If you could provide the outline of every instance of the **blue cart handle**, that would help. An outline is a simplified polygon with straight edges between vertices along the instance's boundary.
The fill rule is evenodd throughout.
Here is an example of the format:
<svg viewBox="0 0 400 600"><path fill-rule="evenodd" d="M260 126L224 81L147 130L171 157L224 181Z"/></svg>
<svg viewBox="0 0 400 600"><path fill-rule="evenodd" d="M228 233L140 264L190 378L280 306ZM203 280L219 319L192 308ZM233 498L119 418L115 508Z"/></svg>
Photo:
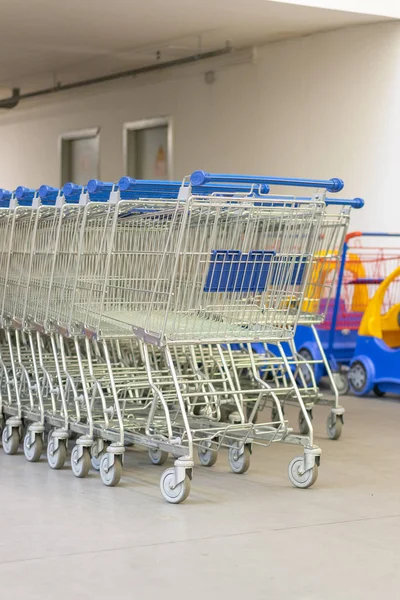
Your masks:
<svg viewBox="0 0 400 600"><path fill-rule="evenodd" d="M331 205L336 206L342 206L346 207L347 206L352 208L357 209L363 208L365 202L362 198L346 199L335 199L326 197L325 202L327 206ZM312 201L312 198L310 196L304 197L300 197L296 196L296 200L308 201ZM272 200L274 199L279 200L283 197L271 195L267 197Z"/></svg>
<svg viewBox="0 0 400 600"><path fill-rule="evenodd" d="M179 189L182 185L180 181L158 180L140 180L136 179L126 176L121 177L117 185L121 191L132 191L138 188L143 189L150 188L158 191L158 190L167 192L171 190L175 191L179 191Z"/></svg>
<svg viewBox="0 0 400 600"><path fill-rule="evenodd" d="M15 191L15 197L16 197L18 201L31 201L34 197L36 193L36 190L22 186L18 186Z"/></svg>
<svg viewBox="0 0 400 600"><path fill-rule="evenodd" d="M59 193L60 189L49 186L44 184L39 187L38 192L40 198L43 199L56 197Z"/></svg>
<svg viewBox="0 0 400 600"><path fill-rule="evenodd" d="M152 190L161 194L172 192L178 193L182 185L182 181L149 180L139 180L125 176L119 179L118 186L121 192L130 191L134 191L138 189L141 191L148 189ZM239 185L236 181L236 185L216 184L212 185L204 184L204 190L199 191L209 194L216 193L227 193L231 194L238 193L250 193L253 191L251 185ZM264 184L259 191L266 195L269 191L269 186Z"/></svg>
<svg viewBox="0 0 400 600"><path fill-rule="evenodd" d="M360 209L364 207L365 202L362 198L346 199L336 199L326 198L326 205L348 206L354 209Z"/></svg>
<svg viewBox="0 0 400 600"><path fill-rule="evenodd" d="M67 182L63 187L63 192L65 197L75 196L79 196L82 193L86 193L86 187L75 184L72 182Z"/></svg>
<svg viewBox="0 0 400 600"><path fill-rule="evenodd" d="M2 188L0 188L0 201L6 201L10 200L12 196L12 192L6 189Z"/></svg>
<svg viewBox="0 0 400 600"><path fill-rule="evenodd" d="M108 192L118 189L117 185L112 182L106 182L100 181L96 179L90 179L87 184L87 190L89 194L101 193Z"/></svg>
<svg viewBox="0 0 400 600"><path fill-rule="evenodd" d="M333 193L337 193L343 189L344 183L341 179L335 178L328 180L315 180L307 179L285 178L239 175L215 174L211 174L200 170L192 173L190 177L190 181L192 185L197 186L203 185L207 183L238 183L257 184L278 185L295 187L324 188Z"/></svg>

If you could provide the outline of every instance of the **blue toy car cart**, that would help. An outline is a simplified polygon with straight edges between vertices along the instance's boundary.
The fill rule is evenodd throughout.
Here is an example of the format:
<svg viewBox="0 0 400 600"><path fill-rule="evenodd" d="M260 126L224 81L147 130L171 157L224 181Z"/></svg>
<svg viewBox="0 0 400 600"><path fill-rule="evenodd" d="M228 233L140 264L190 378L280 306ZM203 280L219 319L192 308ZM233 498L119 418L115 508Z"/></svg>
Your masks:
<svg viewBox="0 0 400 600"><path fill-rule="evenodd" d="M361 322L354 356L351 362L348 375L351 391L358 396L363 396L374 390L377 396L382 396L386 393L400 394L400 265L381 283L375 295L368 305Z"/></svg>
<svg viewBox="0 0 400 600"><path fill-rule="evenodd" d="M317 385L323 376L329 374L322 354L325 353L339 394L346 394L349 390L347 371L354 355L359 335L359 327L365 311L377 288L400 262L400 249L387 244L376 245L375 240L383 238L400 238L400 234L390 234L378 232L352 232L346 236L343 249L334 299L327 311L325 321L314 328L301 325L296 329L295 342L299 354L312 366ZM319 337L320 345L316 337L316 331Z"/></svg>

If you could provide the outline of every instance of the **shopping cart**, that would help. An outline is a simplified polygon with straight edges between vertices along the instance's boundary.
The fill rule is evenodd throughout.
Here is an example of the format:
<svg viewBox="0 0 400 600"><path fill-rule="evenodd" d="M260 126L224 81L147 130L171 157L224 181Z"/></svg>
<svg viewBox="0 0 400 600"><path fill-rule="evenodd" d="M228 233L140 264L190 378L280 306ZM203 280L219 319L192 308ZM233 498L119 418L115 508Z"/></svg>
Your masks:
<svg viewBox="0 0 400 600"><path fill-rule="evenodd" d="M314 365L314 375L317 385L323 376L331 372L339 394L348 393L347 369L354 353L359 325L366 308L381 282L389 275L400 262L400 250L395 244L400 234L366 233L354 232L347 235L343 247L337 283L334 292L334 299L329 305L325 321L317 325L318 334L322 347L322 351L315 339L313 331L300 325L297 330L295 340L300 353ZM328 368L322 359L325 354L328 360ZM375 240L380 240L379 246Z"/></svg>
<svg viewBox="0 0 400 600"><path fill-rule="evenodd" d="M106 485L115 485L120 477L125 446L132 443L146 447L154 463L162 464L169 453L178 460L161 476L161 491L169 502L180 502L189 494L194 445L198 447L202 464L212 464L220 447L228 447L231 467L236 472L244 472L248 467L252 445L282 441L304 445L304 455L293 460L288 471L293 484L305 488L314 483L321 450L313 445L311 424L309 436L295 436L285 420L274 392L259 376L256 366L251 364L257 386L243 388L231 344L251 346L255 341L276 342L284 358L282 343L291 339L305 298L305 290L325 209L324 192L307 201L294 197L268 197L262 187L273 183L328 188L338 192L340 181L285 180L196 173L177 190L166 184L162 190L155 184L124 190L113 184L88 183L87 189L70 186L61 193L50 189L56 203L49 221L34 207L36 228L29 229L33 247L41 247L40 258L29 252L28 282L21 289L34 289L33 295L25 293L25 304L15 330L8 311L19 303L7 290L2 313L7 346L14 350L13 331L35 329L37 340L20 364L32 364L34 355L39 358L43 412L32 410L32 402L16 402L15 414L7 409L7 431L21 435L12 417L25 418L41 426L51 427L47 451L49 465L59 469L65 461L67 438L76 437L71 459L73 473L81 478L87 474L91 459ZM279 416L279 423L254 423L249 415L255 414L266 396L274 398ZM7 265L16 263L12 238L6 252ZM212 184L217 188L194 196L192 187ZM293 376L290 380L304 413L305 407ZM47 226L51 233L50 244L41 246ZM4 291L13 280L6 268ZM14 226L22 206L11 212ZM224 407L234 405L224 422ZM36 393L33 406L42 406ZM230 192L223 187L232 184L236 189Z"/></svg>
<svg viewBox="0 0 400 600"><path fill-rule="evenodd" d="M329 438L335 440L339 439L342 432L344 409L339 402L339 393L336 382L338 377L332 372L319 335L319 330L325 326L333 292L336 285L337 276L343 253L343 248L349 224L351 210L363 208L364 202L359 198L348 201L344 200L326 201L332 207L331 212L325 218L322 225L322 233L315 256L306 301L299 319L299 332L306 326L312 343L304 344L297 352L298 332L290 344L291 352L297 369L296 373L303 397L307 402L307 410L311 420L313 416L312 409L315 404L321 404L331 406L331 410L328 416L326 428ZM322 368L328 377L334 398L320 392L316 373ZM298 422L300 432L306 434L308 427L300 411Z"/></svg>
<svg viewBox="0 0 400 600"><path fill-rule="evenodd" d="M3 403L3 412L9 415L2 433L3 447L6 453L13 454L17 451L22 431L22 420L23 412L28 416L35 412L35 397L38 393L38 373L36 363L31 361L31 345L33 341L24 328L24 317L28 287L28 278L31 250L30 243L35 234L37 213L35 202L36 193L20 186L10 200L9 219L8 230L4 232L7 243L4 247L4 278L1 313L2 326L7 345L2 347L3 372L11 379L12 393L8 397L9 402ZM44 431L43 422L43 412L40 408L37 430L38 436ZM36 435L32 430L32 436Z"/></svg>
<svg viewBox="0 0 400 600"><path fill-rule="evenodd" d="M3 416L3 406L7 403L11 404L13 400L13 393L14 377L9 358L9 340L4 326L3 309L3 299L6 288L9 249L12 232L14 194L8 190L0 189L0 266L0 385L1 419L0 425L2 431L4 425Z"/></svg>
<svg viewBox="0 0 400 600"><path fill-rule="evenodd" d="M303 399L306 405L308 417L311 421L313 417L312 409L315 404L325 404L332 407L327 423L328 436L332 439L340 438L344 409L340 406L338 394L329 365L318 336L317 326L324 322L328 308L338 269L343 245L349 222L351 209L360 209L364 204L361 199L347 200L326 199L327 211L324 217L312 264L309 283L306 288L305 297L298 319L299 326L307 327L319 352L319 357L315 358L308 352L308 348L302 348L300 354L296 348L295 338L284 345L284 350L291 369L295 377ZM257 354L254 358L262 375L276 391L280 398L283 411L286 403L297 403L297 398L288 384L288 373L273 344L252 344L252 351ZM315 372L321 366L326 369L331 381L331 386L334 393L333 399L322 394L316 381ZM308 434L308 424L301 409L298 420L300 433ZM277 419L276 405L272 404L272 421ZM242 361L242 369L247 368Z"/></svg>

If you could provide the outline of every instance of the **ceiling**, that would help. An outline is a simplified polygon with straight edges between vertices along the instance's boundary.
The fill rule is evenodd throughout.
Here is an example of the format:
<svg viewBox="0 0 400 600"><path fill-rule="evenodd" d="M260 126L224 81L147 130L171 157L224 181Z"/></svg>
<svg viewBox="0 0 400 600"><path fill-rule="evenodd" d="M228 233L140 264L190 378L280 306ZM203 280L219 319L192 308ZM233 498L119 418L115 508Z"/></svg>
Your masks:
<svg viewBox="0 0 400 600"><path fill-rule="evenodd" d="M398 0L270 0L268 1L281 2L289 4L295 4L335 10L340 10L348 12L358 13L389 17L395 19L400 18L400 5Z"/></svg>
<svg viewBox="0 0 400 600"><path fill-rule="evenodd" d="M21 92L58 83L65 83L162 61L166 61L196 53L223 47L228 40L234 48L238 48L348 26L383 20L385 17L296 5L282 1L257 0L126 0L1 0L0 7L1 30L0 43L0 86L4 88L21 87Z"/></svg>

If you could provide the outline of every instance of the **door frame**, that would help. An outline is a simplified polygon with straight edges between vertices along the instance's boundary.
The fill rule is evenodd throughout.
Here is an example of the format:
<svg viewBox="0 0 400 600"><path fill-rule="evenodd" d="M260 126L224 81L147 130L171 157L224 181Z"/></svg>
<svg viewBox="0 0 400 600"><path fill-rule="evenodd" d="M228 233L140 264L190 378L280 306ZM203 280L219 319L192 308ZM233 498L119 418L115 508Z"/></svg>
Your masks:
<svg viewBox="0 0 400 600"><path fill-rule="evenodd" d="M173 136L172 117L157 117L128 122L124 123L123 130L123 162L125 174L128 174L129 161L128 150L128 137L130 131L134 131L162 126L167 126L167 170L168 180L173 179L173 160L172 156L173 146Z"/></svg>
<svg viewBox="0 0 400 600"><path fill-rule="evenodd" d="M65 166L63 163L63 149L65 146L65 142L76 140L92 138L99 137L99 149L96 164L97 177L100 177L100 127L94 127L66 132L60 135L58 141L59 162L60 168L60 185L63 185Z"/></svg>

